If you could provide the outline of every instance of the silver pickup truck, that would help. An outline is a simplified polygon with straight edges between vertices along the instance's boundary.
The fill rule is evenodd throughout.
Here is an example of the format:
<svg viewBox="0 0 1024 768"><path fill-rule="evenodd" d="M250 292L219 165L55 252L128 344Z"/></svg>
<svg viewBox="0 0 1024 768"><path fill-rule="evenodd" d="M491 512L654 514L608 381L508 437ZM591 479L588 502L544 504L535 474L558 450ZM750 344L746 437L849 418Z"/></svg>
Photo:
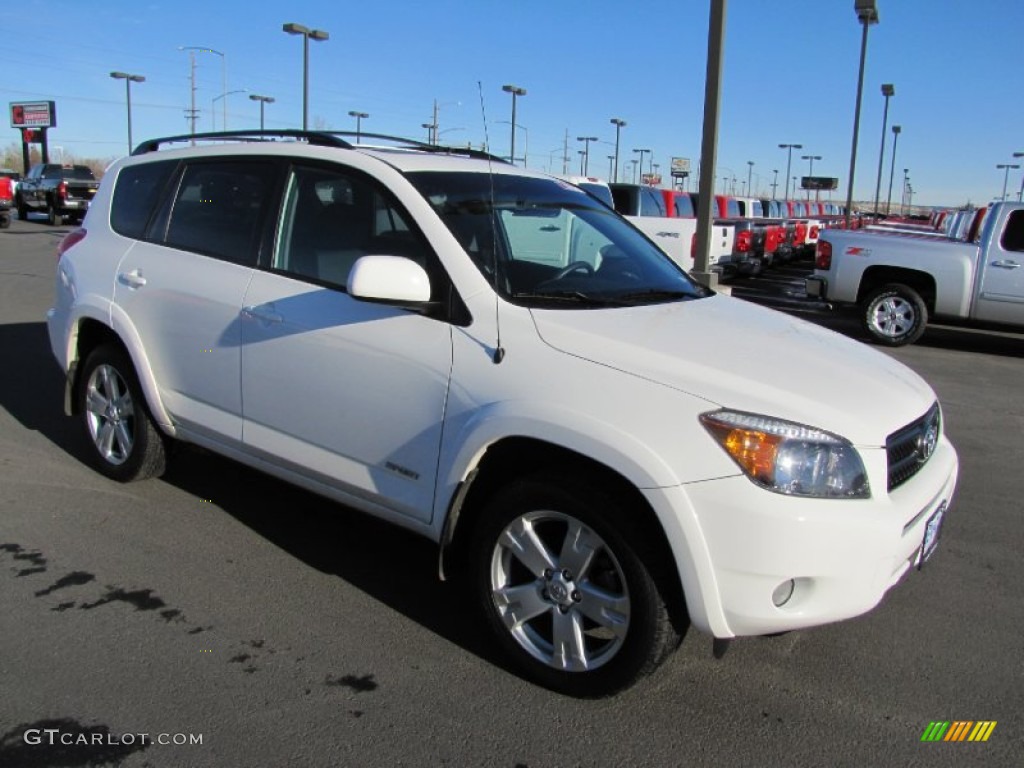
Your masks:
<svg viewBox="0 0 1024 768"><path fill-rule="evenodd" d="M931 237L830 229L823 232L817 248L814 274L805 281L808 296L859 307L863 326L873 339L889 347L914 343L923 334L929 317L943 317L1024 327L1024 203L999 201L990 208L976 243Z"/></svg>

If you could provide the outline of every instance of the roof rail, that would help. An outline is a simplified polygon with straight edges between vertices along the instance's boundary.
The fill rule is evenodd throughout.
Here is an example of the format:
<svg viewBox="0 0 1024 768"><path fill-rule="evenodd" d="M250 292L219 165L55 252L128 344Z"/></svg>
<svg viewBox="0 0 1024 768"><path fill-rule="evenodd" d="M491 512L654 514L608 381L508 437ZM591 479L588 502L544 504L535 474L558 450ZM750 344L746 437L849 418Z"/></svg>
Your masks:
<svg viewBox="0 0 1024 768"><path fill-rule="evenodd" d="M132 155L140 155L157 151L163 145L183 142L236 140L251 141L275 141L281 139L291 139L307 142L312 145L349 149L356 148L353 144L339 137L356 137L357 141L364 138L384 140L393 143L398 147L406 147L426 152L459 155L507 164L508 160L468 147L456 147L432 144L402 137L373 133L345 131L313 131L294 129L280 129L274 130L252 129L188 134L152 139L141 143L132 151Z"/></svg>
<svg viewBox="0 0 1024 768"><path fill-rule="evenodd" d="M273 141L280 139L304 140L312 145L342 148L352 148L351 144L328 132L297 130L299 129L280 129L274 130L252 129L250 130L234 130L218 132L207 132L188 134L152 139L141 143L132 151L132 155L139 155L157 151L163 145L175 143L191 142L199 140L208 141L228 140Z"/></svg>

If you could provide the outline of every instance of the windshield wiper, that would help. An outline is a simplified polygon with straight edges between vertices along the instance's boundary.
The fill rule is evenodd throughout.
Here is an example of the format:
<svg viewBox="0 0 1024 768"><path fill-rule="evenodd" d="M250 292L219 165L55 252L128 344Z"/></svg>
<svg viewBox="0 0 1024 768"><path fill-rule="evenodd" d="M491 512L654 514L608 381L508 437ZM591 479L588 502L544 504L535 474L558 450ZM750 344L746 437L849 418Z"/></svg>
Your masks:
<svg viewBox="0 0 1024 768"><path fill-rule="evenodd" d="M564 302L571 302L588 306L626 306L629 302L624 302L618 297L604 297L591 295L580 291L551 291L549 292L520 292L512 294L512 299L519 299Z"/></svg>
<svg viewBox="0 0 1024 768"><path fill-rule="evenodd" d="M697 298L699 294L688 291L657 289L651 289L644 291L639 291L622 294L616 297L625 303L641 303L646 302L655 303L672 300Z"/></svg>

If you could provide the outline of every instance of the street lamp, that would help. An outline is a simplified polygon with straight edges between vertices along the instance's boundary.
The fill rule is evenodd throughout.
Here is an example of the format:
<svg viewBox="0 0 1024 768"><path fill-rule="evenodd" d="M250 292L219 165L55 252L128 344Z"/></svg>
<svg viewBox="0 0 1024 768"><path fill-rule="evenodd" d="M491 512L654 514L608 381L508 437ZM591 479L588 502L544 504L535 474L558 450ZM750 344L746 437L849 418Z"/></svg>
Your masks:
<svg viewBox="0 0 1024 768"><path fill-rule="evenodd" d="M908 178L909 169L904 167L903 172L904 176L903 183L903 189L901 197L901 204L900 215L903 216L904 214L904 208L906 201L906 191L908 187L909 183L909 176Z"/></svg>
<svg viewBox="0 0 1024 768"><path fill-rule="evenodd" d="M422 123L421 127L427 129L427 144L434 144L433 132L434 128L434 123Z"/></svg>
<svg viewBox="0 0 1024 768"><path fill-rule="evenodd" d="M863 27L854 120L848 188L845 216L845 225L848 230L850 224L850 218L852 206L860 116L867 43L869 26L879 22L876 0L854 0L855 11L859 20Z"/></svg>
<svg viewBox="0 0 1024 768"><path fill-rule="evenodd" d="M800 159L809 160L809 172L808 176L811 177L813 176L813 162L816 160L821 160L823 156L811 155L802 155ZM807 191L807 200L810 201L810 188Z"/></svg>
<svg viewBox="0 0 1024 768"><path fill-rule="evenodd" d="M130 86L132 82L145 82L145 77L141 75L125 73L125 72L116 71L110 73L110 77L116 79L125 79L126 88L127 121L128 135L128 153L130 154L133 148L132 133L131 94Z"/></svg>
<svg viewBox="0 0 1024 768"><path fill-rule="evenodd" d="M773 169L773 181L771 186L772 188L772 198L773 200L777 199L777 176L780 170L776 169Z"/></svg>
<svg viewBox="0 0 1024 768"><path fill-rule="evenodd" d="M1004 182L1001 200L1006 201L1006 196L1008 180L1008 174L1010 169L1018 169L1022 166L1018 164L996 164L997 169L1004 169Z"/></svg>
<svg viewBox="0 0 1024 768"><path fill-rule="evenodd" d="M779 144L778 147L787 150L787 164L784 200L789 200L789 182L791 166L792 149L802 149L802 144Z"/></svg>
<svg viewBox="0 0 1024 768"><path fill-rule="evenodd" d="M875 217L877 220L878 214L879 202L881 178L887 131L887 119L889 98L895 94L894 84L882 84L881 89L882 94L885 100L885 105L883 115L883 120L882 133L875 193L874 206Z"/></svg>
<svg viewBox="0 0 1024 768"><path fill-rule="evenodd" d="M264 130L264 108L266 104L275 102L274 97L256 94L250 94L249 96L250 100L257 101L260 103L260 130Z"/></svg>
<svg viewBox="0 0 1024 768"><path fill-rule="evenodd" d="M585 137L579 136L576 141L584 142L582 175L586 176L588 174L589 166L589 143L598 141L598 138L589 136Z"/></svg>
<svg viewBox="0 0 1024 768"><path fill-rule="evenodd" d="M507 84L502 86L503 91L511 94L512 98L512 103L511 126L510 131L511 135L510 146L510 162L515 166L515 139L516 111L517 97L528 95L526 89L513 85Z"/></svg>
<svg viewBox="0 0 1024 768"><path fill-rule="evenodd" d="M901 132L901 125L893 125L892 130L894 138L891 162L890 177L887 197L886 216L890 214L891 197L894 173L896 152L898 137Z"/></svg>
<svg viewBox="0 0 1024 768"><path fill-rule="evenodd" d="M208 47L194 46L179 46L178 50L198 51L202 53L209 53L220 57L222 63L221 67L222 71L222 85L221 94L226 93L227 89L226 60L226 54L222 52ZM192 114L193 128L192 132L194 133L195 108L194 97L195 93L194 72L194 54L189 54L193 56L192 97ZM223 107L224 112L223 117L225 127L227 123L227 104L225 100Z"/></svg>
<svg viewBox="0 0 1024 768"><path fill-rule="evenodd" d="M645 153L651 153L651 150L646 148L640 149L635 148L631 151L640 155L639 162L639 177L642 184L643 170L643 162Z"/></svg>
<svg viewBox="0 0 1024 768"><path fill-rule="evenodd" d="M749 195L752 189L751 183L752 173L752 169L755 163L753 161L747 160L748 168L747 191Z"/></svg>
<svg viewBox="0 0 1024 768"><path fill-rule="evenodd" d="M1024 175L1022 175L1021 187L1018 193L1018 201L1022 201L1022 198L1024 198ZM1014 158L1019 158L1024 157L1024 152L1014 152L1013 155Z"/></svg>
<svg viewBox="0 0 1024 768"><path fill-rule="evenodd" d="M242 93L247 93L246 89L238 89L226 92L225 92L211 99L211 117L213 125L213 130L216 131L215 118L215 102L218 100L224 100L225 105L223 130L227 131L226 118L226 97L231 94Z"/></svg>
<svg viewBox="0 0 1024 768"><path fill-rule="evenodd" d="M615 155L608 155L607 157L609 160L609 172L608 177L612 179L613 173L613 164L616 159Z"/></svg>
<svg viewBox="0 0 1024 768"><path fill-rule="evenodd" d="M356 144L360 143L361 125L361 120L369 117L369 113L354 110L350 110L348 114L356 119L357 123L356 140Z"/></svg>
<svg viewBox="0 0 1024 768"><path fill-rule="evenodd" d="M614 169L610 176L613 182L617 182L617 177L619 162L619 154L620 134L621 128L627 125L626 121L619 118L611 118L610 123L616 126L616 135L614 161Z"/></svg>
<svg viewBox="0 0 1024 768"><path fill-rule="evenodd" d="M308 128L309 70L308 66L309 52L309 40L324 41L329 40L329 33L323 30L311 29L303 25L294 23L285 23L282 28L284 32L293 35L301 35L303 39L303 117L302 128L305 132Z"/></svg>
<svg viewBox="0 0 1024 768"><path fill-rule="evenodd" d="M638 161L635 158L630 161L633 167L632 181L635 185L637 182L637 165Z"/></svg>

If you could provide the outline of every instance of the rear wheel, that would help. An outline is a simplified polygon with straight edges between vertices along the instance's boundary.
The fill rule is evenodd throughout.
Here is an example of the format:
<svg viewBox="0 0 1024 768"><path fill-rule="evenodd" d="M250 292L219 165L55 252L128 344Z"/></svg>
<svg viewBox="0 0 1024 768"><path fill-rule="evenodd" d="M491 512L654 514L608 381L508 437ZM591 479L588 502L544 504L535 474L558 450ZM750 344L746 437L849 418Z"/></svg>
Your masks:
<svg viewBox="0 0 1024 768"><path fill-rule="evenodd" d="M47 210L48 222L51 226L61 226L64 222L64 217L57 209L52 202L48 206Z"/></svg>
<svg viewBox="0 0 1024 768"><path fill-rule="evenodd" d="M161 475L166 465L164 439L155 425L146 405L133 367L128 357L118 346L105 345L95 349L87 358L82 370L78 388L78 407L89 443L91 464L99 471L110 478L124 482Z"/></svg>
<svg viewBox="0 0 1024 768"><path fill-rule="evenodd" d="M602 696L617 692L654 670L679 645L680 637L670 622L669 615L649 566L656 562L625 524L630 518L628 504L582 480L540 475L517 481L496 494L486 508L473 540L474 590L485 618L508 657L531 679L551 689L574 696Z"/></svg>
<svg viewBox="0 0 1024 768"><path fill-rule="evenodd" d="M862 322L865 329L875 341L887 346L903 346L917 341L925 331L928 315L927 306L921 296L911 287L901 284L888 284L873 291L862 304Z"/></svg>

